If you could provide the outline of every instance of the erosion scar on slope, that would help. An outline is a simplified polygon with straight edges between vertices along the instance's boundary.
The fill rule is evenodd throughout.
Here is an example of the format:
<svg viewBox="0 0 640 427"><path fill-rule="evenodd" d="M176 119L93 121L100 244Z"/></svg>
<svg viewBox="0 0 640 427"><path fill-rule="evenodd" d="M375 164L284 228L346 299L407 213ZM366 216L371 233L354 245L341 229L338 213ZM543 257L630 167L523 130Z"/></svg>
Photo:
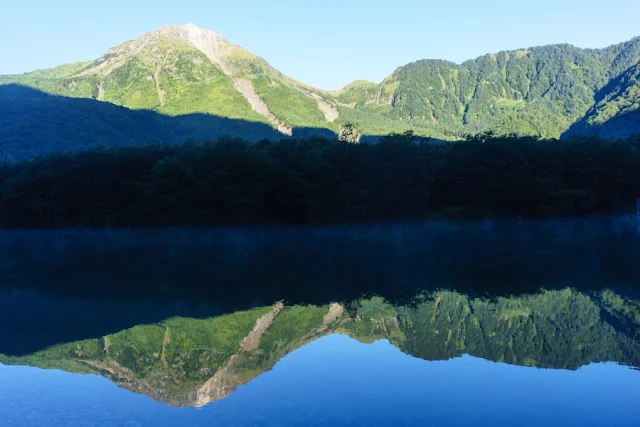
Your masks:
<svg viewBox="0 0 640 427"><path fill-rule="evenodd" d="M257 349L259 345L261 337L271 325L284 307L284 303L280 302L274 306L272 310L258 319L254 327L240 344L240 352L231 356L227 363L222 367L208 380L201 386L195 394L194 402L194 406L201 407L212 402L226 397L232 393L244 381L235 374L235 365L240 353L250 351Z"/></svg>
<svg viewBox="0 0 640 427"><path fill-rule="evenodd" d="M234 82L234 86L247 100L253 110L267 118L274 126L278 131L289 136L293 134L292 129L286 126L270 112L266 103L259 97L250 81L245 79L236 79Z"/></svg>
<svg viewBox="0 0 640 427"><path fill-rule="evenodd" d="M165 333L163 338L162 347L160 358L160 361L162 365L165 369L168 368L168 364L166 358L166 348L171 342L170 328L169 330L168 326L165 330Z"/></svg>
<svg viewBox="0 0 640 427"><path fill-rule="evenodd" d="M331 303L328 313L324 316L322 326L325 327L334 322L343 316L345 311L343 306L337 303Z"/></svg>
<svg viewBox="0 0 640 427"><path fill-rule="evenodd" d="M257 349L259 345L262 336L271 325L274 320L284 307L283 303L280 302L268 313L257 320L253 329L244 339L240 345L242 351L251 351Z"/></svg>
<svg viewBox="0 0 640 427"><path fill-rule="evenodd" d="M319 99L316 100L318 107L325 116L325 120L329 123L333 123L339 116L339 112L336 108L324 101Z"/></svg>
<svg viewBox="0 0 640 427"><path fill-rule="evenodd" d="M339 116L339 111L332 105L323 100L323 98L316 93L310 91L302 87L294 81L290 81L290 84L297 90L306 96L314 100L317 104L319 110L324 114L325 120L329 123L333 123Z"/></svg>
<svg viewBox="0 0 640 427"><path fill-rule="evenodd" d="M98 91L97 100L100 101L104 100L104 89L102 85L102 83L101 81L98 85Z"/></svg>
<svg viewBox="0 0 640 427"><path fill-rule="evenodd" d="M155 83L156 90L160 105L162 108L165 104L165 92L161 87L159 81L159 79L160 67L157 67L153 75Z"/></svg>

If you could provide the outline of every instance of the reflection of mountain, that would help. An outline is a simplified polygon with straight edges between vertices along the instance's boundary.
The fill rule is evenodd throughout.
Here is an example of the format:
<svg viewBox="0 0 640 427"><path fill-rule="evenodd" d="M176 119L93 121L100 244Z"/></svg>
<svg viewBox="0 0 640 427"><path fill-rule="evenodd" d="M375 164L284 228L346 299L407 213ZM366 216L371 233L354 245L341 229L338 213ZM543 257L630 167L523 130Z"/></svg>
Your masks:
<svg viewBox="0 0 640 427"><path fill-rule="evenodd" d="M640 323L640 312L638 304L623 300L608 290L593 296L569 290L544 292L537 295L518 298L501 298L494 302L471 300L461 294L441 294L433 301L419 304L415 310L401 310L402 328L406 339L403 350L417 357L428 359L445 359L466 353L490 360L521 365L560 369L574 369L592 362L615 361L620 363L638 366L640 362L640 348L636 329ZM630 322L627 328L617 328L607 321L608 314L614 311L624 312Z"/></svg>
<svg viewBox="0 0 640 427"><path fill-rule="evenodd" d="M327 326L337 324L344 312L337 304L330 307L302 306L285 307L280 303L270 307L258 308L207 319L198 319L174 317L157 324L142 325L100 338L61 344L25 357L0 357L1 363L28 365L66 370L72 372L101 374L126 389L143 394L175 406L200 406L229 395L239 385L270 369L286 353L323 334L334 331Z"/></svg>
<svg viewBox="0 0 640 427"><path fill-rule="evenodd" d="M55 368L77 373L99 373L127 389L176 406L201 406L229 395L240 385L271 369L276 362L293 350L323 335L339 332L364 342L387 339L407 354L427 360L447 359L465 354L505 363L559 369L575 369L588 363L610 361L640 367L640 304L638 300L625 299L610 291L588 294L567 289L559 291L546 291L535 295L489 300L471 298L455 292L445 291L417 299L414 305L394 306L377 297L344 305L316 306L284 306L280 304L201 320L176 317L151 325L142 325L100 338L63 344L23 357L0 356L2 363Z"/></svg>

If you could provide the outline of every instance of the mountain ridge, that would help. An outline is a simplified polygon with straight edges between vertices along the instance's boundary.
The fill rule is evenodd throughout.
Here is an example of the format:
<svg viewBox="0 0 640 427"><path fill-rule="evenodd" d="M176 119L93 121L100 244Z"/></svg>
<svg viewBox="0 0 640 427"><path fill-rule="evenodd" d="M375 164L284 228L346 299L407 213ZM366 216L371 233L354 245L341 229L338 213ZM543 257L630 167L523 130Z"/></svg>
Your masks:
<svg viewBox="0 0 640 427"><path fill-rule="evenodd" d="M640 61L640 37L629 41L603 49L580 49L567 44L552 45L487 54L460 64L442 60L418 60L399 68L376 87L374 100L371 96L356 100L348 98L360 104L388 105L392 107L390 114L398 119L443 124L459 136L491 130L556 138L573 123L585 115L595 102L595 93L622 72Z"/></svg>
<svg viewBox="0 0 640 427"><path fill-rule="evenodd" d="M380 83L357 80L336 91L317 89L284 75L262 58L249 52L215 32L188 24L165 26L111 48L96 60L72 63L24 74L0 76L0 85L18 84L59 96L94 99L135 110L151 110L164 115L175 116L198 113L267 124L284 137L292 136L295 128L319 128L338 134L348 124L354 124L361 135L380 135L411 130L422 136L453 140L484 132L555 138L578 132L620 138L624 138L640 130L640 121L634 117L640 105L640 80L633 75L627 78L625 88L619 90L616 98L600 92L640 63L640 37L599 49L581 49L566 43L501 51L457 63L439 59L422 59L399 67Z"/></svg>

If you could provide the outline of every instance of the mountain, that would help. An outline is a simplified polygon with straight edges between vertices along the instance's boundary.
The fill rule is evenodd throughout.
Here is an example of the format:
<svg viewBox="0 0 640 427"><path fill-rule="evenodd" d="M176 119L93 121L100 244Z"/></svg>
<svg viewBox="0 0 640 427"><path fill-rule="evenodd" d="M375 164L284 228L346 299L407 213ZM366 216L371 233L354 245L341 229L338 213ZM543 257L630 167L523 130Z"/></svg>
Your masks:
<svg viewBox="0 0 640 427"><path fill-rule="evenodd" d="M174 317L154 324L141 325L99 338L59 344L26 356L18 357L0 355L0 362L12 365L27 365L78 373L101 374L121 387L174 406L202 406L230 395L241 385L268 371L287 354L312 341L328 334L343 333L366 344L385 338L408 355L426 360L445 360L468 354L497 362L533 367L574 370L591 363L612 361L636 367L640 365L640 342L637 330L640 319L640 306L636 299L625 298L610 291L588 294L567 289L558 291L546 291L533 295L487 300L449 291L442 291L420 297L412 304L394 306L378 296L344 304L287 306L280 304L203 319Z"/></svg>
<svg viewBox="0 0 640 427"><path fill-rule="evenodd" d="M95 99L134 109L146 109L173 116L194 113L203 113L236 119L269 123L284 134L290 134L293 126L306 127L319 126L330 128L338 115L335 101L321 91L310 88L283 75L262 59L231 43L219 34L190 25L180 26L167 26L112 48L95 61L72 64L18 76L5 76L2 81L30 86L52 94Z"/></svg>
<svg viewBox="0 0 640 427"><path fill-rule="evenodd" d="M575 134L594 133L607 138L623 138L640 130L640 64L636 64L608 83L596 96L597 102L582 119L577 122L567 131L568 135Z"/></svg>
<svg viewBox="0 0 640 427"><path fill-rule="evenodd" d="M4 144L0 149L19 159L52 151L47 146L75 149L83 146L149 143L155 141L172 142L176 141L214 139L224 135L231 135L255 141L264 138L276 139L281 137L314 135L331 136L338 129L336 101L324 93L297 82L281 74L262 59L231 43L218 34L191 25L165 27L113 48L95 61L76 63L20 75L0 76L0 137ZM81 102L79 97L102 102ZM126 108L113 108L112 104Z"/></svg>
<svg viewBox="0 0 640 427"><path fill-rule="evenodd" d="M16 158L32 157L46 152L81 148L85 146L146 144L152 141L177 141L214 139L224 135L240 136L251 141L311 135L335 136L348 124L355 124L358 134L376 136L412 130L419 135L452 140L487 131L556 138L571 133L598 133L605 136L624 137L640 130L638 111L640 38L603 49L580 49L567 44L546 46L490 54L459 64L441 60L422 60L401 67L379 84L359 80L338 91L330 92L310 87L282 74L263 59L232 43L219 34L190 25L167 26L112 48L96 60L69 64L19 75L0 75L0 150ZM202 120L167 120L196 115L224 119L203 124ZM69 99L87 98L95 103L72 103ZM61 105L42 111L54 101ZM124 107L118 110L97 103ZM239 121L230 127L225 120ZM30 90L18 91L15 86Z"/></svg>
<svg viewBox="0 0 640 427"><path fill-rule="evenodd" d="M617 106L606 111L617 118L619 113L636 110L640 105L637 94L640 90L637 75L640 58L640 37L628 42L602 49L580 49L570 45L552 45L486 55L460 64L439 60L421 60L399 68L379 85L360 81L347 86L336 94L337 98L361 110L383 115L391 119L430 126L452 137L487 131L549 137L558 137L574 123L587 115L593 115L590 109L603 110L605 106L596 103L604 100ZM640 127L635 123L626 126L617 136L626 136L630 133L640 131ZM599 95L607 88L613 92L608 95ZM591 125L582 129L591 134ZM626 85L619 88L615 82Z"/></svg>

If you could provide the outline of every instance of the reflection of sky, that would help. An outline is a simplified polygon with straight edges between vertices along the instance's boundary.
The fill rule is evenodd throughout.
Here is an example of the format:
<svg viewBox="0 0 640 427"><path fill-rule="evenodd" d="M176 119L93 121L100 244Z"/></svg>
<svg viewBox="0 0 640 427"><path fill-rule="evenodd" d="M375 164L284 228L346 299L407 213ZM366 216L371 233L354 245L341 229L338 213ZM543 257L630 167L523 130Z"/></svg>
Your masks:
<svg viewBox="0 0 640 427"><path fill-rule="evenodd" d="M467 356L444 362L428 362L405 355L386 341L365 345L344 336L334 335L318 340L288 355L269 372L240 388L228 398L202 408L174 408L118 388L107 380L94 376L73 375L57 371L44 371L36 368L0 366L0 425L4 427L54 426L269 426L290 425L409 426L627 426L640 425L640 372L613 364L590 365L575 372L537 369L499 364Z"/></svg>

